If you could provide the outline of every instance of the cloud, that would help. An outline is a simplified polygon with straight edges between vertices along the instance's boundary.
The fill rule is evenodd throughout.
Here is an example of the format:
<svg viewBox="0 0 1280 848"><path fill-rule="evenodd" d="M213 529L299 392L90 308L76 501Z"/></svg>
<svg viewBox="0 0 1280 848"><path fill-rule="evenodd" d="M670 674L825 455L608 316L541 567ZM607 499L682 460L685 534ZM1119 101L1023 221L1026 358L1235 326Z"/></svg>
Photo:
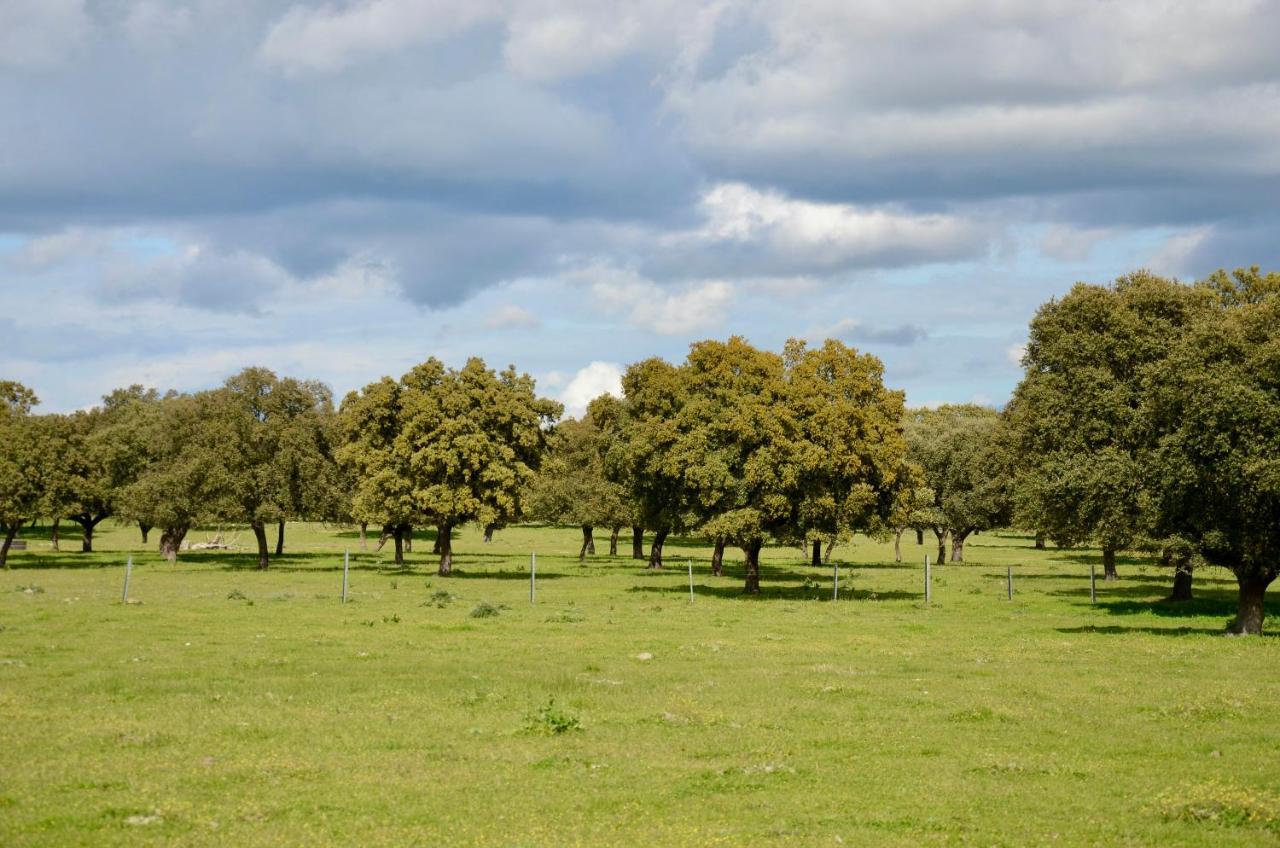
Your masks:
<svg viewBox="0 0 1280 848"><path fill-rule="evenodd" d="M535 329L541 326L541 320L532 312L522 307L508 303L504 303L497 306L482 323L483 328L490 330Z"/></svg>
<svg viewBox="0 0 1280 848"><path fill-rule="evenodd" d="M991 234L989 227L961 216L931 212L919 214L886 206L876 207L798 200L773 190L763 190L738 182L716 184L702 195L698 210L703 220L699 226L669 234L659 240L659 247L646 269L664 275L680 273L705 276L723 274L792 277L831 273L854 268L885 267L959 260L985 251Z"/></svg>
<svg viewBox="0 0 1280 848"><path fill-rule="evenodd" d="M828 338L834 338L849 342L858 342L905 347L920 343L928 338L928 331L923 327L914 324L904 323L892 326L869 326L860 320L847 318L826 329L809 335L816 341Z"/></svg>
<svg viewBox="0 0 1280 848"><path fill-rule="evenodd" d="M733 300L733 289L727 282L716 280L694 282L675 287L663 287L633 271L601 265L597 265L568 274L570 279L587 284L597 308L621 317L633 326L662 335L682 335L719 326L725 321L726 313Z"/></svg>
<svg viewBox="0 0 1280 848"><path fill-rule="evenodd" d="M1021 368L1023 359L1027 351L1025 344L1017 344L1008 347L1005 352L1008 362Z"/></svg>
<svg viewBox="0 0 1280 848"><path fill-rule="evenodd" d="M1099 227L1077 227L1058 224L1051 226L1045 234L1039 245L1041 252L1045 255L1066 262L1080 262L1088 259L1093 249L1100 241L1115 235L1117 231L1113 228Z"/></svg>
<svg viewBox="0 0 1280 848"><path fill-rule="evenodd" d="M458 3L447 0L370 0L343 8L330 7L314 8L299 4L291 7L270 28L260 48L260 56L266 62L291 73L320 73L337 71L361 59L402 49L411 44L443 40L493 15L497 5L481 0Z"/></svg>
<svg viewBox="0 0 1280 848"><path fill-rule="evenodd" d="M618 363L594 361L578 371L560 394L559 399L565 406L567 415L579 418L584 414L590 401L603 394L611 394L618 398L622 396L622 379L623 367Z"/></svg>

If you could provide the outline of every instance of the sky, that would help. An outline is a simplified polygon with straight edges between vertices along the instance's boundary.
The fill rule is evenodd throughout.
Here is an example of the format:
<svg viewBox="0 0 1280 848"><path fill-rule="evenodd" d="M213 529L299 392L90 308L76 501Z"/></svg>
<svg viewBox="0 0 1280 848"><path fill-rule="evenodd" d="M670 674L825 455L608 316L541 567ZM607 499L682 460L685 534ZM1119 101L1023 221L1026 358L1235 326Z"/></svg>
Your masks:
<svg viewBox="0 0 1280 848"><path fill-rule="evenodd" d="M739 334L778 351L787 338L837 338L883 359L889 386L906 389L908 404L1003 403L1020 377L1019 356L1034 309L1079 281L1103 283L1140 267L1191 280L1220 267L1280 267L1280 2L1012 2L1008 0L648 0L641 2L526 0L0 0L0 376L32 386L49 412L86 408L118 385L201 390L249 364L328 383L338 396L435 355L455 367L476 355L498 369L512 362L576 415L597 393L616 390L625 365L653 355L680 362L692 341Z"/></svg>

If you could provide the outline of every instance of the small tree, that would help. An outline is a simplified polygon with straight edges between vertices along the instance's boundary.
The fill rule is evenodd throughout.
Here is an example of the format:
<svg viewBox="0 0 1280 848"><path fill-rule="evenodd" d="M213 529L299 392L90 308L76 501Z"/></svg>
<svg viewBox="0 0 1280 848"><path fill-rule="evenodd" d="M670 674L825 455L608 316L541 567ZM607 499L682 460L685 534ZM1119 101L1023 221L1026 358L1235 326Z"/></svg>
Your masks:
<svg viewBox="0 0 1280 848"><path fill-rule="evenodd" d="M1012 507L1011 492L1012 470L1003 440L999 415L993 410L977 405L945 405L933 410L909 410L906 421L908 456L922 471L924 484L934 497L929 507L917 504L915 514L932 528L938 540L938 563L946 560L945 542L949 535L952 542L951 562L963 562L964 542L972 533L1001 526L1008 522Z"/></svg>
<svg viewBox="0 0 1280 848"><path fill-rule="evenodd" d="M594 527L608 527L611 531L611 555L616 553L617 529L630 521L631 516L626 507L625 493L620 485L609 480L604 473L604 436L588 414L583 420L567 420L558 425L551 440L547 456L532 486L529 515L553 523L567 523L582 527L583 541L578 560L595 553Z"/></svg>

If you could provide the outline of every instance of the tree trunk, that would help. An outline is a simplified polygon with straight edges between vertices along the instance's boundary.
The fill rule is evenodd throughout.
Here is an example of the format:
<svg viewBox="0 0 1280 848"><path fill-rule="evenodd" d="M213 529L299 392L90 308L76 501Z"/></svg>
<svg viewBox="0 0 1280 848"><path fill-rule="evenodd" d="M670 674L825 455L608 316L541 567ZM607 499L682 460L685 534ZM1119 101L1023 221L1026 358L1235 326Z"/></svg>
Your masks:
<svg viewBox="0 0 1280 848"><path fill-rule="evenodd" d="M594 541L593 528L588 528L587 549L587 554L594 556L596 553Z"/></svg>
<svg viewBox="0 0 1280 848"><path fill-rule="evenodd" d="M390 524L384 524L382 527L378 543L374 551L379 553L389 539L391 539L394 533L394 527Z"/></svg>
<svg viewBox="0 0 1280 848"><path fill-rule="evenodd" d="M82 514L71 519L82 527L82 552L89 553L93 551L93 541L94 531L98 523L106 517L105 515L96 517L88 514Z"/></svg>
<svg viewBox="0 0 1280 848"><path fill-rule="evenodd" d="M823 556L823 564L830 564L832 553L837 544L834 540L825 545Z"/></svg>
<svg viewBox="0 0 1280 848"><path fill-rule="evenodd" d="M451 574L453 561L452 557L451 534L451 525L439 525L437 541L440 543L440 559L438 573L441 576L447 576Z"/></svg>
<svg viewBox="0 0 1280 848"><path fill-rule="evenodd" d="M643 546L643 536L644 528L641 526L632 526L632 559L644 560L645 556Z"/></svg>
<svg viewBox="0 0 1280 848"><path fill-rule="evenodd" d="M361 551L363 552L367 552L367 530L368 522L359 522L359 535Z"/></svg>
<svg viewBox="0 0 1280 848"><path fill-rule="evenodd" d="M413 553L413 526L407 524L403 526L402 534L404 550L407 553Z"/></svg>
<svg viewBox="0 0 1280 848"><path fill-rule="evenodd" d="M714 541L713 555L711 563L712 569L713 576L723 576L723 558L726 542L723 536L717 536Z"/></svg>
<svg viewBox="0 0 1280 848"><path fill-rule="evenodd" d="M1193 575L1193 567L1189 557L1179 557L1175 567L1173 589L1169 601L1174 602L1188 601L1192 599Z"/></svg>
<svg viewBox="0 0 1280 848"><path fill-rule="evenodd" d="M10 528L6 528L3 541L0 545L0 567L8 571L8 567L7 557L13 541L16 536L18 529L16 525Z"/></svg>
<svg viewBox="0 0 1280 848"><path fill-rule="evenodd" d="M269 550L267 536L264 523L260 521L250 523L257 541L258 553L258 568L265 571L269 566Z"/></svg>
<svg viewBox="0 0 1280 848"><path fill-rule="evenodd" d="M484 535L483 540L485 544L492 542L493 534L495 530L495 526L491 524L484 527Z"/></svg>
<svg viewBox="0 0 1280 848"><path fill-rule="evenodd" d="M923 546L924 542L924 533L923 528L915 528L915 530L917 541L917 545Z"/></svg>
<svg viewBox="0 0 1280 848"><path fill-rule="evenodd" d="M811 544L811 553L810 564L814 567L821 567L822 563L822 549L823 545L821 540L813 540Z"/></svg>
<svg viewBox="0 0 1280 848"><path fill-rule="evenodd" d="M593 534L593 528L589 525L582 525L583 540L578 559L581 562L585 561L586 556L589 552L594 553Z"/></svg>
<svg viewBox="0 0 1280 848"><path fill-rule="evenodd" d="M278 558L283 555L285 534L285 521L281 519L278 523L277 532L277 539L275 549L275 554Z"/></svg>
<svg viewBox="0 0 1280 848"><path fill-rule="evenodd" d="M945 562L946 558L946 540L949 532L945 529L941 530L934 528L933 531L937 539L938 548L935 564L941 564Z"/></svg>
<svg viewBox="0 0 1280 848"><path fill-rule="evenodd" d="M901 538L905 530L905 528L898 530L895 535L894 544L894 561L900 563L902 560L900 545L901 545Z"/></svg>
<svg viewBox="0 0 1280 848"><path fill-rule="evenodd" d="M953 533L952 540L952 548L950 561L956 563L963 563L964 542L971 531L965 530Z"/></svg>
<svg viewBox="0 0 1280 848"><path fill-rule="evenodd" d="M660 529L655 532L654 540L651 545L648 564L648 568L653 569L659 569L663 567L663 548L669 531L664 529Z"/></svg>
<svg viewBox="0 0 1280 848"><path fill-rule="evenodd" d="M1118 574L1116 568L1116 551L1114 547L1104 547L1102 552L1104 567L1104 579L1109 581L1118 579Z"/></svg>
<svg viewBox="0 0 1280 848"><path fill-rule="evenodd" d="M443 553L442 541L438 534L433 543L432 553L437 555Z"/></svg>
<svg viewBox="0 0 1280 848"><path fill-rule="evenodd" d="M1046 547L1045 533L1038 531L1035 535L1034 547L1038 550L1044 550Z"/></svg>
<svg viewBox="0 0 1280 848"><path fill-rule="evenodd" d="M618 548L618 540L621 527L616 527L611 528L609 556L613 557L617 556Z"/></svg>
<svg viewBox="0 0 1280 848"><path fill-rule="evenodd" d="M749 594L756 594L760 593L759 553L762 546L762 540L752 540L743 546L745 557L745 582L744 593Z"/></svg>
<svg viewBox="0 0 1280 848"><path fill-rule="evenodd" d="M394 564L401 567L404 563L404 542L403 525L395 525L391 530L391 535L394 542Z"/></svg>
<svg viewBox="0 0 1280 848"><path fill-rule="evenodd" d="M150 525L140 522L139 523L139 527L141 536L142 544L147 544L150 530L152 529Z"/></svg>
<svg viewBox="0 0 1280 848"><path fill-rule="evenodd" d="M60 518L56 517L53 519L51 540L52 550L56 552L60 550L60 541L59 532Z"/></svg>
<svg viewBox="0 0 1280 848"><path fill-rule="evenodd" d="M187 532L187 527L165 527L162 531L159 547L160 552L169 563L175 563L179 550Z"/></svg>
<svg viewBox="0 0 1280 848"><path fill-rule="evenodd" d="M1239 635L1262 635L1264 614L1264 596L1267 587L1274 578L1274 575L1269 576L1253 574L1243 577L1237 574L1239 589L1238 612L1236 619L1229 625L1228 632Z"/></svg>

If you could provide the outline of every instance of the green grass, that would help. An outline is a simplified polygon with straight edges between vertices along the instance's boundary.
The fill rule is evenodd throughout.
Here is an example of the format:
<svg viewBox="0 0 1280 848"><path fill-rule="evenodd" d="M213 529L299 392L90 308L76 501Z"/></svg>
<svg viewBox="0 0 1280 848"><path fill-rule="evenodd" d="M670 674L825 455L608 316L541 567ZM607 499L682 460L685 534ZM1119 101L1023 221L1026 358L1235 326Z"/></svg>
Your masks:
<svg viewBox="0 0 1280 848"><path fill-rule="evenodd" d="M932 607L922 604L922 548L903 540L909 563L894 565L888 545L867 541L840 548L842 600L831 602L831 571L802 565L798 549L767 550L763 597L741 597L741 565L732 551L726 578L709 575L707 549L691 539L668 543L669 569L649 573L627 558L575 561L579 535L571 529L511 528L485 546L473 528L459 534L455 576L441 579L422 539L404 571L360 548L354 534L290 525L289 553L265 573L252 570L251 534L240 531L241 553L188 553L173 567L139 546L135 529L108 526L98 537L98 554L52 553L39 533L0 582L0 845L803 845L1062 844L1239 846L1280 843L1280 638L1232 639L1218 635L1234 608L1234 583L1221 571L1196 575L1198 601L1181 607L1153 603L1168 592L1169 574L1135 559L1121 562L1122 581L1099 585L1099 605L1088 603L1088 551L1034 551L1026 537L980 535L966 545L967 565L937 567ZM352 547L351 604L339 605L342 547ZM125 550L135 555L130 606L119 603ZM528 550L538 551L538 603L528 603ZM695 600L690 604L684 561L695 559ZM1015 599L1006 601L1004 575L1015 571Z"/></svg>

